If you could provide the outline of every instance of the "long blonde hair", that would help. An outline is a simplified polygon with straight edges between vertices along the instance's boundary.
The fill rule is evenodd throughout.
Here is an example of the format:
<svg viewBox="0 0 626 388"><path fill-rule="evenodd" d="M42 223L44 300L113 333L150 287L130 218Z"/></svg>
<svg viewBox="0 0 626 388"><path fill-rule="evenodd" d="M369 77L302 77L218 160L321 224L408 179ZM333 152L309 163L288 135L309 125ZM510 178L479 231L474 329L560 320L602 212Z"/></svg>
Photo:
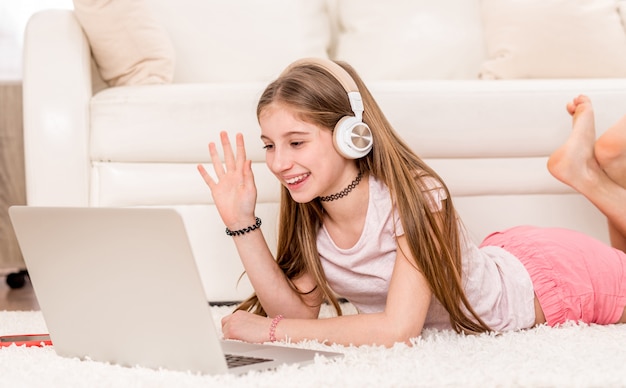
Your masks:
<svg viewBox="0 0 626 388"><path fill-rule="evenodd" d="M457 214L452 203L449 191L442 179L412 151L393 129L366 86L353 68L346 63L336 62L347 71L357 84L364 103L363 121L368 124L372 131L374 145L369 155L356 160L359 170L370 174L383 183L389 188L392 200L397 209L415 265L425 276L434 295L449 312L452 326L457 332L476 333L490 330L475 312L467 299L462 286L462 264L460 235ZM260 98L257 108L257 118L269 104L279 102L293 109L301 120L332 130L341 117L353 114L345 89L331 73L318 65L305 63L291 68L268 86ZM302 293L290 281L306 273L311 274L316 281L316 290L341 314L340 306L325 277L316 244L317 233L322 224L323 213L319 199L306 203L298 203L293 200L286 188L282 186L276 261L295 291ZM431 188L424 182L423 177L436 180L446 193L448 200L443 201L442 211L433 213L427 191ZM267 315L255 294L237 307L263 315Z"/></svg>

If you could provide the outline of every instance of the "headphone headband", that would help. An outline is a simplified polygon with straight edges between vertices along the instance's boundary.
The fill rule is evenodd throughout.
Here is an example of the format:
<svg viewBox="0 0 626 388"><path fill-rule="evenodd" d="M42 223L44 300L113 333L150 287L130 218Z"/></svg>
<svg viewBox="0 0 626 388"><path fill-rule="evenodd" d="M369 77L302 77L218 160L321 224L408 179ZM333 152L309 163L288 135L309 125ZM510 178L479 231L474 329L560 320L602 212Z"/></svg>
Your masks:
<svg viewBox="0 0 626 388"><path fill-rule="evenodd" d="M292 63L281 73L281 77L296 67L300 66L309 65L315 66L323 69L332 75L342 86L347 94L354 116L345 116L338 121L333 132L333 137L335 146L339 153L347 158L356 159L367 155L372 147L372 134L368 125L362 122L364 107L361 95L359 91L356 83L350 74L340 65L329 59L311 57L297 60Z"/></svg>
<svg viewBox="0 0 626 388"><path fill-rule="evenodd" d="M283 75L295 67L308 64L320 67L331 73L342 85L347 92L359 92L357 85L353 79L345 69L330 59L311 57L309 58L304 58L297 60L289 65L283 72L281 76Z"/></svg>
<svg viewBox="0 0 626 388"><path fill-rule="evenodd" d="M281 76L285 74L295 67L303 65L312 65L320 67L327 71L339 81L347 93L351 107L357 119L361 122L364 108L361 96L355 81L345 69L333 61L329 59L311 57L297 60L291 64L282 72Z"/></svg>

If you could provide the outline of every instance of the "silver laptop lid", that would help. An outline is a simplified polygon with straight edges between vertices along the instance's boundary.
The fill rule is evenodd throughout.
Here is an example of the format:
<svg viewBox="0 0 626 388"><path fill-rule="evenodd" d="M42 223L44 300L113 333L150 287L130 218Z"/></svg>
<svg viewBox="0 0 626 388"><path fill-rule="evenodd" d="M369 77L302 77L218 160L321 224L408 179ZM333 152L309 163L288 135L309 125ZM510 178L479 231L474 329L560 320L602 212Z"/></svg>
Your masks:
<svg viewBox="0 0 626 388"><path fill-rule="evenodd" d="M56 352L61 356L85 358L124 365L215 373L225 372L227 368L210 310L180 215L174 209L119 208L73 208L14 206L9 211L33 286Z"/></svg>

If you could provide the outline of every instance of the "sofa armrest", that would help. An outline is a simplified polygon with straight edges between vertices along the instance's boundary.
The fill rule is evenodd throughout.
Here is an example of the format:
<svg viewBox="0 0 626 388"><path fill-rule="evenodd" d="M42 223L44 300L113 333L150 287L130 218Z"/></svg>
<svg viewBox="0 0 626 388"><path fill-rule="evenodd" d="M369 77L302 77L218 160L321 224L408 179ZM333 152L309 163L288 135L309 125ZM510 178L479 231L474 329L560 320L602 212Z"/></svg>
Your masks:
<svg viewBox="0 0 626 388"><path fill-rule="evenodd" d="M87 206L89 199L89 185L90 161L88 155L89 127L89 106L92 93L91 60L89 44L73 12L66 10L46 10L33 15L27 24L24 40L23 83L24 142L27 203L31 205L68 206Z"/></svg>

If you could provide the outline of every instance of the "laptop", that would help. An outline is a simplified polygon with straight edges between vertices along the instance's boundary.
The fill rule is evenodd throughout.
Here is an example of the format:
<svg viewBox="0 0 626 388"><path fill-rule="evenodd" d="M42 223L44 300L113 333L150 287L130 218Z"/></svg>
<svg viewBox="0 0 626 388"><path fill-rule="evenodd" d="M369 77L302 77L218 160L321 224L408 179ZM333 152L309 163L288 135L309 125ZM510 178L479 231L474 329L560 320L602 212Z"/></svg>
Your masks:
<svg viewBox="0 0 626 388"><path fill-rule="evenodd" d="M317 354L333 358L342 354L267 344L252 344L221 339L201 282L182 218L176 210L167 208L124 208L11 206L9 213L40 308L56 353L65 357L87 359L121 365L194 372L203 374L244 373L253 370L271 369L283 364L312 362ZM227 360L236 360L230 368Z"/></svg>

